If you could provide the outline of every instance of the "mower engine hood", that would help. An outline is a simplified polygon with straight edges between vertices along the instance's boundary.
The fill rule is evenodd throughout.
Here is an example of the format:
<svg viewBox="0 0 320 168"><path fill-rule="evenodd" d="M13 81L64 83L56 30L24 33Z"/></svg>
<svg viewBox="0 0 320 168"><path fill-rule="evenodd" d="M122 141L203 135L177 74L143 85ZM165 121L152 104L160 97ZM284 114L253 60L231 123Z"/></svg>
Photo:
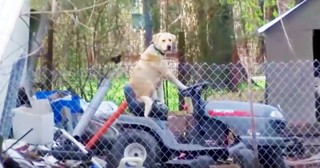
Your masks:
<svg viewBox="0 0 320 168"><path fill-rule="evenodd" d="M209 101L205 106L205 115L208 117L217 119L228 125L237 135L242 136L252 136L252 116L254 115L256 133L257 137L280 137L286 124L285 120L280 111L280 110L272 106L263 104L253 103L253 115L251 112L250 107L250 103L246 102L232 101Z"/></svg>
<svg viewBox="0 0 320 168"><path fill-rule="evenodd" d="M252 116L250 107L250 103L246 102L234 101L210 101L206 106L206 112L208 112L210 116L218 115L223 116L231 116L246 117L244 116L250 117ZM275 111L279 111L279 109L269 105L261 104L257 103L253 103L253 108L254 116L257 117L270 117L272 112ZM212 113L216 113L216 114L214 114ZM219 114L217 114L217 113L221 113Z"/></svg>

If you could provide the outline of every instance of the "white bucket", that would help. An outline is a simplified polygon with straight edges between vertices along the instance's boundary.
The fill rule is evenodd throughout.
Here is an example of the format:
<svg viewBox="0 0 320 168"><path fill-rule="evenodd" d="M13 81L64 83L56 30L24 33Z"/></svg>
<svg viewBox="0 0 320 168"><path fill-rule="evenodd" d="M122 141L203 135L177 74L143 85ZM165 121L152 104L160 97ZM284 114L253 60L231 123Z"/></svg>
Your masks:
<svg viewBox="0 0 320 168"><path fill-rule="evenodd" d="M25 107L23 106L16 108L12 110L13 116L12 124L13 130L13 135L15 140L21 137L28 131L33 127L33 130L21 140L27 143L35 145L44 145L49 144L53 142L54 128L54 116L50 105L48 99L41 99L32 101L32 108Z"/></svg>

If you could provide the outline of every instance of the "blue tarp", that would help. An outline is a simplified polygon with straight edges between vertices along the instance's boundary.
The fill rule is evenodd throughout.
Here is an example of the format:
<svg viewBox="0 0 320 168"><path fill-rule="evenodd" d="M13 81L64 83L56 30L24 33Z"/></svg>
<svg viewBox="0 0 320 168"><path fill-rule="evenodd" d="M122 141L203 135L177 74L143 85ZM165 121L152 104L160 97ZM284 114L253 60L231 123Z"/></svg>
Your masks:
<svg viewBox="0 0 320 168"><path fill-rule="evenodd" d="M71 96L71 100L70 98L66 99L62 98L57 100L51 100L49 99L54 115L54 120L55 124L59 123L62 119L61 111L63 107L68 107L70 110L72 114L79 113L83 112L83 111L80 105L80 100L81 98L77 95L71 94L71 92L69 91L61 91L53 90L51 91L39 91L35 93L36 98L39 99L47 99L53 94L58 92L66 95L70 95Z"/></svg>

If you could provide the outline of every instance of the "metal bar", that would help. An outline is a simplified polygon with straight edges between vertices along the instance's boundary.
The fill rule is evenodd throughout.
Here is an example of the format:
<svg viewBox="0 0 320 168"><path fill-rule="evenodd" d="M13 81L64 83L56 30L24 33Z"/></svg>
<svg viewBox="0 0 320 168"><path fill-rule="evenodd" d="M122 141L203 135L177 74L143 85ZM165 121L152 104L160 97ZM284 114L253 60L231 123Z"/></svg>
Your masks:
<svg viewBox="0 0 320 168"><path fill-rule="evenodd" d="M16 107L17 97L18 99L18 93L17 88L19 88L20 83L22 76L23 70L24 69L20 67L24 67L25 63L25 59L26 58L22 57L13 65L9 81L8 89L4 104L2 115L0 122L0 132L2 136L6 139L9 137L11 131L12 123L12 109Z"/></svg>
<svg viewBox="0 0 320 168"><path fill-rule="evenodd" d="M91 101L89 105L81 117L73 132L73 136L81 136L84 130L87 126L90 120L93 116L94 114L97 110L103 100L106 93L110 88L110 81L107 79L103 79L99 88L97 92Z"/></svg>

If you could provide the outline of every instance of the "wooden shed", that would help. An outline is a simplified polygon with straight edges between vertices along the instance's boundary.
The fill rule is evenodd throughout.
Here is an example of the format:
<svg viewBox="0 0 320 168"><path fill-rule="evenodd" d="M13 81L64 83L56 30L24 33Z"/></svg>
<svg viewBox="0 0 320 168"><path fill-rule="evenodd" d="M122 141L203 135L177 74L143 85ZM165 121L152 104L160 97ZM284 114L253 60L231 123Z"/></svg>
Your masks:
<svg viewBox="0 0 320 168"><path fill-rule="evenodd" d="M263 35L266 49L266 59L267 63L265 68L266 82L267 86L266 93L266 100L268 104L281 106L289 122L297 123L306 122L311 123L315 123L315 96L314 96L317 79L314 74L314 69L313 60L320 60L320 0L305 0L257 30L258 32Z"/></svg>

